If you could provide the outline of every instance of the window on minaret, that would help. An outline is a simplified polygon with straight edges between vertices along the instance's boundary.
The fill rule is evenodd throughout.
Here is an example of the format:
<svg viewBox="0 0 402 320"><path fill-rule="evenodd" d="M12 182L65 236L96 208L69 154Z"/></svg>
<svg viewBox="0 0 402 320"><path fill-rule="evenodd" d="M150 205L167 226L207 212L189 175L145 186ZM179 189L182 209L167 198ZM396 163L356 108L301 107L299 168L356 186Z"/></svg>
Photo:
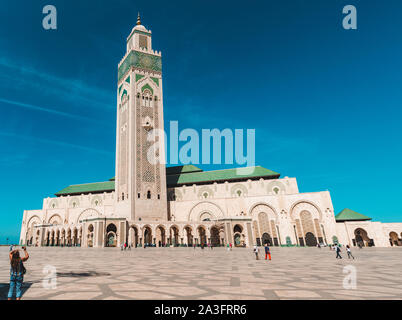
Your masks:
<svg viewBox="0 0 402 320"><path fill-rule="evenodd" d="M147 199L151 199L151 191L148 191L147 194Z"/></svg>
<svg viewBox="0 0 402 320"><path fill-rule="evenodd" d="M144 48L147 49L147 37L143 35L139 35L139 46L140 48Z"/></svg>
<svg viewBox="0 0 402 320"><path fill-rule="evenodd" d="M124 193L122 193L122 199L124 202Z"/></svg>

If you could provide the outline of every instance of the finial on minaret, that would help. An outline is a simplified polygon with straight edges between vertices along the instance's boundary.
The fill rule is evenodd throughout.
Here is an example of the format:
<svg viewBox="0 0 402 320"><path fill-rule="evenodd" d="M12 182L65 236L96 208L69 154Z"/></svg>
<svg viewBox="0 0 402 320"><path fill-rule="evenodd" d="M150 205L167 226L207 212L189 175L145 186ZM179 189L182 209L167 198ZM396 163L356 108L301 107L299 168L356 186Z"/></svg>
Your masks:
<svg viewBox="0 0 402 320"><path fill-rule="evenodd" d="M137 22L136 24L138 25L141 25L140 13L138 11Z"/></svg>

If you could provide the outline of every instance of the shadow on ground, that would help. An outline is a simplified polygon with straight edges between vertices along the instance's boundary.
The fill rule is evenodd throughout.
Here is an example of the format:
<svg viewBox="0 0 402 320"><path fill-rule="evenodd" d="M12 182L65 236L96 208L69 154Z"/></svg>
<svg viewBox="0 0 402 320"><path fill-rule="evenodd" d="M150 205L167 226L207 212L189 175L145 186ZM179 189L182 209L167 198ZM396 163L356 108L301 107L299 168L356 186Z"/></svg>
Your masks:
<svg viewBox="0 0 402 320"><path fill-rule="evenodd" d="M7 300L8 293L9 289L9 283L0 283L0 300ZM22 293L22 297L21 297L22 299L25 293L31 286L34 282L23 282L21 289ZM14 301L15 297L15 291L14 289L13 298L12 298Z"/></svg>
<svg viewBox="0 0 402 320"><path fill-rule="evenodd" d="M60 277L91 277L104 276L108 276L112 275L110 273L102 272L88 271L90 272L71 272L59 273L58 271L57 276Z"/></svg>

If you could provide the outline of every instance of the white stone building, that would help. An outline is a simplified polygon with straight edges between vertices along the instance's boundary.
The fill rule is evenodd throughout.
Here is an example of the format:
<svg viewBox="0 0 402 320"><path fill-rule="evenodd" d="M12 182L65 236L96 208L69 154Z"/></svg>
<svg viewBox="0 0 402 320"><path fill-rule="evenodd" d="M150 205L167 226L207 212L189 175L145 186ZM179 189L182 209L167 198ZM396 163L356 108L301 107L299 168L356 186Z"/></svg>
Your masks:
<svg viewBox="0 0 402 320"><path fill-rule="evenodd" d="M114 246L126 243L136 246L151 245L187 245L211 243L216 246L231 243L237 246L250 246L267 242L274 246L283 245L313 246L318 243L331 243L338 241L342 243L387 246L401 244L402 224L383 224L354 217L336 221L329 191L300 193L295 178L280 178L280 174L261 167L255 167L250 174L242 175L235 169L229 169L205 172L193 165L166 168L161 164L152 164L147 158L147 152L154 143L159 143L160 149L155 151L155 157L165 154L163 136L154 135L151 141L147 137L151 129L163 129L163 102L161 53L152 49L152 33L143 26L139 20L127 39L127 51L118 67L116 155L116 177L104 182L72 185L56 193L56 198L44 198L42 210L24 210L20 239L20 243L37 246L72 246L95 247Z"/></svg>

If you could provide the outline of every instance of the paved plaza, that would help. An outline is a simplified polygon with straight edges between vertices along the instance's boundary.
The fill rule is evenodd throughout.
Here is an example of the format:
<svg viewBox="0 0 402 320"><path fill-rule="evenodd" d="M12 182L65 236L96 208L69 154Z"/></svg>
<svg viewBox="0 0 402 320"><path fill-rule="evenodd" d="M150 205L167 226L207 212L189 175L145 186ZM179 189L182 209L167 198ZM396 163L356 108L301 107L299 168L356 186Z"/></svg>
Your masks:
<svg viewBox="0 0 402 320"><path fill-rule="evenodd" d="M260 250L260 260L256 261L251 248L235 248L231 251L221 248L208 249L178 248L137 248L130 251L122 251L117 248L29 248L30 259L26 263L27 273L25 278L23 299L225 299L269 299L402 299L402 248L373 248L353 249L356 260L347 260L346 251L342 250L343 260L335 260L335 253L327 248L271 248L273 261L264 261ZM8 248L0 246L0 299L5 299L8 290L9 276ZM57 271L57 288L44 288L43 283L45 276L43 270L46 265L55 266ZM356 289L344 289L344 278L349 274L343 273L344 267L350 265L356 267Z"/></svg>

